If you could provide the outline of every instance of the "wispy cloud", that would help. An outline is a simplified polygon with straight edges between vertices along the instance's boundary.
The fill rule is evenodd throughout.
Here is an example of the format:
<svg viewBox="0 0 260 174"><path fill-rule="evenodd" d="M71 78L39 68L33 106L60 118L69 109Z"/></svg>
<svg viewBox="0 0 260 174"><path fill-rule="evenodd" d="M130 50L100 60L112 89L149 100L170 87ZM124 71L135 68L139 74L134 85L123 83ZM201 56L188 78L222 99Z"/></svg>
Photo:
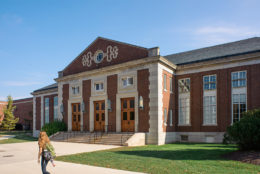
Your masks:
<svg viewBox="0 0 260 174"><path fill-rule="evenodd" d="M5 81L1 83L2 85L11 87L15 87L30 86L42 84L42 82L30 81Z"/></svg>
<svg viewBox="0 0 260 174"><path fill-rule="evenodd" d="M209 26L204 26L196 28L191 32L195 40L202 42L206 44L216 44L233 41L247 38L251 37L260 36L260 30L258 29L248 27L231 25L217 25L219 26L213 25L207 25Z"/></svg>

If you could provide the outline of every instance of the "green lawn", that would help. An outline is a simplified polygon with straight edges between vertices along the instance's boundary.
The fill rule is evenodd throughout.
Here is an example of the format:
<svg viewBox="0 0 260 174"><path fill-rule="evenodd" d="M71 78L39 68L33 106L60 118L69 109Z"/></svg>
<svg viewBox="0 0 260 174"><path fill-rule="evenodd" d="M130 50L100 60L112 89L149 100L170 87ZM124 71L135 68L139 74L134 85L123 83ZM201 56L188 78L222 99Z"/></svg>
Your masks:
<svg viewBox="0 0 260 174"><path fill-rule="evenodd" d="M0 136L7 135L16 135L14 136L16 137L2 140L0 140L0 144L18 143L25 142L35 141L38 139L36 138L35 138L27 134L29 134L32 132L18 131L10 131L12 132L4 131L0 131Z"/></svg>
<svg viewBox="0 0 260 174"><path fill-rule="evenodd" d="M224 159L221 155L237 150L236 146L231 145L213 144L168 144L160 146L152 145L140 147L125 147L109 150L87 153L83 153L74 155L62 156L56 158L57 160L69 162L85 164L104 167L126 170L157 174L164 173L203 173L207 174L218 173L237 173L241 174L258 173L260 172L260 166L253 165Z"/></svg>

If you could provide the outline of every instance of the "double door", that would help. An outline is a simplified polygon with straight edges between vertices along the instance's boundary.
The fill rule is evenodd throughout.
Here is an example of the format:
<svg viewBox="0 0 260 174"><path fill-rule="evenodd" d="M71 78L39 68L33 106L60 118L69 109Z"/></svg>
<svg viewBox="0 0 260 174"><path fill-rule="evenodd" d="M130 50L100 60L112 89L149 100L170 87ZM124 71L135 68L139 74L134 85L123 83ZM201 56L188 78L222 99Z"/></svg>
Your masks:
<svg viewBox="0 0 260 174"><path fill-rule="evenodd" d="M80 103L73 103L72 106L72 131L80 131L80 124L81 118L80 107Z"/></svg>
<svg viewBox="0 0 260 174"><path fill-rule="evenodd" d="M103 100L101 101L94 101L94 130L97 131L103 131L104 133L105 129L105 101Z"/></svg>
<svg viewBox="0 0 260 174"><path fill-rule="evenodd" d="M124 132L134 132L135 130L135 99L133 98L125 98L121 99L121 131Z"/></svg>

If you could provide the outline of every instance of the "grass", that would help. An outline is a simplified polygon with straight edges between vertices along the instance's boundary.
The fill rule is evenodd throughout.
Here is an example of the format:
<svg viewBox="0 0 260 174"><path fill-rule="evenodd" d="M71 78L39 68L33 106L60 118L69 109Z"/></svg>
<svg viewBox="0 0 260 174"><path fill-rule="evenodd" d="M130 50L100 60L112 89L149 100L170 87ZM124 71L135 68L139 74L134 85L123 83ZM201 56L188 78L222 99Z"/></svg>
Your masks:
<svg viewBox="0 0 260 174"><path fill-rule="evenodd" d="M217 173L228 173L232 174L239 173L241 174L260 173L260 166L233 161L224 159L221 155L237 150L237 147L233 145L211 144L168 144L160 146L153 145L138 147L125 147L109 150L86 153L57 157L56 159L61 161L77 163L124 170L142 172L156 174L167 173L196 173L200 174Z"/></svg>
<svg viewBox="0 0 260 174"><path fill-rule="evenodd" d="M38 139L36 138L35 138L27 134L31 134L31 132L25 131L13 131L7 132L9 131L0 131L0 136L7 135L16 135L14 136L16 137L2 140L0 140L0 144L4 144L17 143L28 142L32 141L36 141Z"/></svg>

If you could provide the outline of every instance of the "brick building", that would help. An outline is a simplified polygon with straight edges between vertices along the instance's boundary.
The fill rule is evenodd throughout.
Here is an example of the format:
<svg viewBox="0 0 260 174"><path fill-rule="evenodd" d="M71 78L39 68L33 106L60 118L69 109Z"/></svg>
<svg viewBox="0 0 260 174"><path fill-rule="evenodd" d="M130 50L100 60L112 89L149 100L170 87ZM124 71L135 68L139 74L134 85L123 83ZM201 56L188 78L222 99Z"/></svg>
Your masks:
<svg viewBox="0 0 260 174"><path fill-rule="evenodd" d="M257 37L230 43L184 52L165 56L161 56L158 47L149 49L108 39L98 37L66 67L60 72L55 84L40 89L33 92L33 127L35 136L43 125L56 119L63 119L68 126L68 131L79 131L138 132L145 133L145 144L162 144L177 141L204 142L221 142L226 128L234 122L239 120L243 111L260 107L260 38Z"/></svg>
<svg viewBox="0 0 260 174"><path fill-rule="evenodd" d="M25 98L23 99L15 100L13 101L13 105L17 107L16 108L14 111L14 116L19 118L19 120L18 124L20 124L22 125L24 130L32 130L33 126L33 98Z"/></svg>
<svg viewBox="0 0 260 174"><path fill-rule="evenodd" d="M0 126L1 124L1 123L4 117L3 112L4 109L7 104L8 103L4 101L0 101Z"/></svg>

